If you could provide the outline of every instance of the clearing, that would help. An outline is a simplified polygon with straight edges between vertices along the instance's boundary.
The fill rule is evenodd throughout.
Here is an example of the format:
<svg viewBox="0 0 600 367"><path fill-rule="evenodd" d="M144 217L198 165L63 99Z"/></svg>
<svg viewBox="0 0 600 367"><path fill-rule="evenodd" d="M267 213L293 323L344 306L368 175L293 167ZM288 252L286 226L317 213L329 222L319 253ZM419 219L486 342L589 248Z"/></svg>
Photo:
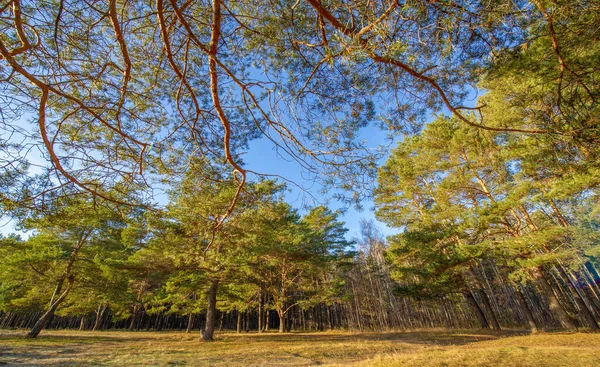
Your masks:
<svg viewBox="0 0 600 367"><path fill-rule="evenodd" d="M172 366L177 365L200 366L344 366L392 367L397 366L586 366L595 367L600 365L600 334L572 333L543 333L532 335L516 332L493 333L489 332L433 330L402 332L373 332L365 333L337 331L333 332L276 334L277 333L249 334L219 333L215 342L200 342L198 333L188 334L177 332L129 332L109 331L105 332L45 331L36 339L23 339L24 331L0 330L0 365L17 366Z"/></svg>

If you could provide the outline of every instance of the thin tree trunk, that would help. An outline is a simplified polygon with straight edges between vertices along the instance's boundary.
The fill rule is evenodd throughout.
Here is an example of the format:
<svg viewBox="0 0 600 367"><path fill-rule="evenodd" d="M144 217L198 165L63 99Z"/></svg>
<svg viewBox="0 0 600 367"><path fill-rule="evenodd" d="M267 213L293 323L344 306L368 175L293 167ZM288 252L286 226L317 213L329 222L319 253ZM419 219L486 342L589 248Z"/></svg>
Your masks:
<svg viewBox="0 0 600 367"><path fill-rule="evenodd" d="M524 313L530 329L532 333L538 333L538 328L530 308L523 293L521 289L517 284L515 291L519 301L518 303L521 304L521 308Z"/></svg>
<svg viewBox="0 0 600 367"><path fill-rule="evenodd" d="M236 329L236 333L240 334L241 333L242 323L242 314L238 309L237 314L237 320Z"/></svg>
<svg viewBox="0 0 600 367"><path fill-rule="evenodd" d="M103 316L107 308L107 305L100 305L97 311L96 312L96 319L92 330L95 331L99 330L101 326L102 322Z"/></svg>
<svg viewBox="0 0 600 367"><path fill-rule="evenodd" d="M463 292L463 294L468 303L476 315L481 327L486 329L490 327L486 317L485 316L485 315L472 293L472 291L468 291L470 292Z"/></svg>
<svg viewBox="0 0 600 367"><path fill-rule="evenodd" d="M263 325L263 298L261 293L259 297L258 308L258 333L262 333Z"/></svg>
<svg viewBox="0 0 600 367"><path fill-rule="evenodd" d="M135 326L135 323L137 315L139 309L139 305L137 304L135 304L132 311L132 316L130 324L128 329L129 331L133 331Z"/></svg>
<svg viewBox="0 0 600 367"><path fill-rule="evenodd" d="M201 336L202 340L207 341L213 341L213 339L216 323L216 303L217 299L218 279L213 279L210 286L208 294L208 303L205 328L201 332Z"/></svg>
<svg viewBox="0 0 600 367"><path fill-rule="evenodd" d="M482 301L485 307L489 312L490 316L488 320L489 320L493 329L497 331L501 330L501 328L493 308L489 300L489 298L487 294L484 290L479 290L479 292L481 296Z"/></svg>
<svg viewBox="0 0 600 367"><path fill-rule="evenodd" d="M188 319L186 333L191 333L191 332L193 329L194 322L195 318L193 313L191 311L188 316Z"/></svg>
<svg viewBox="0 0 600 367"><path fill-rule="evenodd" d="M571 277L559 263L556 267L558 271L560 276L563 278L575 300L580 311L580 315L585 319L589 327L594 331L600 330L593 315L585 302L582 297L578 289L574 285Z"/></svg>
<svg viewBox="0 0 600 367"><path fill-rule="evenodd" d="M269 330L270 318L270 310L267 309L265 313L265 331L267 331Z"/></svg>
<svg viewBox="0 0 600 367"><path fill-rule="evenodd" d="M536 283L540 289L542 296L545 297L550 309L554 315L558 320L564 328L570 331L576 331L577 328L564 308L560 303L558 299L554 293L551 287L548 283L545 277L540 269L534 269L534 276L537 281Z"/></svg>
<svg viewBox="0 0 600 367"><path fill-rule="evenodd" d="M219 330L220 332L223 331L224 315L224 313L221 313L220 317L219 326Z"/></svg>

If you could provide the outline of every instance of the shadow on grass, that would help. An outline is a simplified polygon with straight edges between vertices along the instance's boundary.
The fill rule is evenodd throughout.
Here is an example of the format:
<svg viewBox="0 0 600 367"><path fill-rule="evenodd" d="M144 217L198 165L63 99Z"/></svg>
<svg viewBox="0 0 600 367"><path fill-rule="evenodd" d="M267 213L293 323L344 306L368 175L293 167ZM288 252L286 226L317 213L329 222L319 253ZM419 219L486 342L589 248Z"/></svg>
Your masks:
<svg viewBox="0 0 600 367"><path fill-rule="evenodd" d="M521 330L514 330L498 332L470 330L458 331L410 331L388 332L342 333L329 332L315 333L310 333L294 332L281 334L277 333L225 334L218 335L217 341L246 341L272 343L272 342L283 343L312 342L319 343L327 342L376 341L395 341L401 343L419 344L428 345L464 345L477 342L529 334L529 332Z"/></svg>
<svg viewBox="0 0 600 367"><path fill-rule="evenodd" d="M0 329L0 344L3 341L8 341L17 342L20 344L33 344L48 345L59 344L78 345L93 344L106 342L115 343L127 342L132 340L139 341L146 341L155 340L156 338L144 336L136 333L129 337L110 335L105 335L91 334L88 332L77 333L73 332L68 335L56 334L51 331L50 332L42 333L35 338L25 338L26 332L5 334Z"/></svg>

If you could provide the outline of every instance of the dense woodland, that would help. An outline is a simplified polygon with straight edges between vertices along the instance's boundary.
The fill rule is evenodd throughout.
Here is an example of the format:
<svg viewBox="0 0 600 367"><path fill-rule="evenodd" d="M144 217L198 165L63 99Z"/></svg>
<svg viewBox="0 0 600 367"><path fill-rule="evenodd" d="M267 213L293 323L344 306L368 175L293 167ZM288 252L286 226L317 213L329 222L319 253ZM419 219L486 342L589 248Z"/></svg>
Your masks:
<svg viewBox="0 0 600 367"><path fill-rule="evenodd" d="M29 1L11 0L0 3L0 166L0 214L30 235L0 237L0 328L29 328L28 337L35 337L45 328L156 330L200 330L203 340L212 340L215 330L266 331L345 329L372 330L428 328L432 327L549 330L600 330L600 204L599 200L600 166L600 2L590 1L317 1ZM384 239L375 222L363 221L360 238L349 239L339 210L331 210L319 198L332 197L347 205L361 205L367 197L374 200L376 217L397 233ZM307 183L246 168L243 154L254 140L270 146L275 154L299 167ZM363 128L376 126L398 143L390 149L366 147ZM313 205L298 209L285 202L289 188L313 195ZM166 204L158 204L158 191L166 191ZM316 184L323 192L309 192Z"/></svg>

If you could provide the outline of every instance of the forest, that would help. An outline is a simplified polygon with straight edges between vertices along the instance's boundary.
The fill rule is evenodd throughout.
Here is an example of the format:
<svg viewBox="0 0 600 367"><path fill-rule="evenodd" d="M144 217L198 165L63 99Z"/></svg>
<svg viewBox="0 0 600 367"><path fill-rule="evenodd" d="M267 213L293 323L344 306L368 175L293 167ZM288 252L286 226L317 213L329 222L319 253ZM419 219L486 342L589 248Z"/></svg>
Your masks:
<svg viewBox="0 0 600 367"><path fill-rule="evenodd" d="M511 338L516 335L569 336L600 348L595 332L600 331L600 3L596 0L406 0L267 0L263 1L7 0L0 2L0 215L0 340L11 344L8 355L28 346L18 339L57 338L56 348L93 335L143 335L169 343L187 333L204 342L274 335L329 335L331 346L345 338L411 338L394 332L412 330L424 345L469 339L455 333L465 329L481 338ZM279 362L256 365L305 365L343 362L344 358L322 361L328 354L315 344L315 353L299 364ZM343 217L350 207L372 212L376 221L365 215L358 228L349 228ZM570 350L583 365L596 365L595 352ZM373 351L373 366L394 364ZM519 366L551 365L533 357ZM517 339L528 345L545 344L544 339ZM396 365L422 365L412 358ZM273 162L283 163L283 170L271 171ZM498 366L517 362L497 359ZM302 195L302 204L289 198ZM290 355L309 355L309 349Z"/></svg>

